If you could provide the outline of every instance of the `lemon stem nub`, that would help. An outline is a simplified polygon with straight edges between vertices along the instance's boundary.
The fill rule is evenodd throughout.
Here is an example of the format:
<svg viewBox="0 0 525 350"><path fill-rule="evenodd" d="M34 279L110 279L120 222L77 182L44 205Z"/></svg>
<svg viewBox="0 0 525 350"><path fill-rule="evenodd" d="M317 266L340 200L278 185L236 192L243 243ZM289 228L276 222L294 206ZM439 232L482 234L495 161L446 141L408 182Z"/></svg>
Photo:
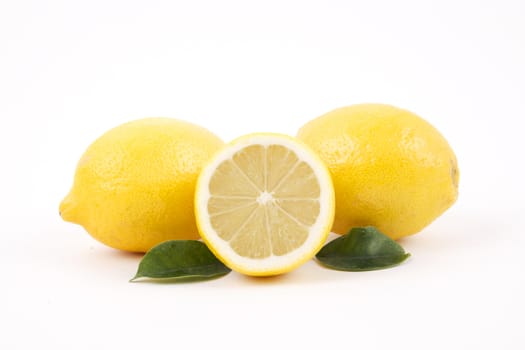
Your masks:
<svg viewBox="0 0 525 350"><path fill-rule="evenodd" d="M77 205L76 205L74 200L72 199L70 195L67 195L62 201L59 206L59 214L64 221L71 222L75 222L76 220L76 209Z"/></svg>

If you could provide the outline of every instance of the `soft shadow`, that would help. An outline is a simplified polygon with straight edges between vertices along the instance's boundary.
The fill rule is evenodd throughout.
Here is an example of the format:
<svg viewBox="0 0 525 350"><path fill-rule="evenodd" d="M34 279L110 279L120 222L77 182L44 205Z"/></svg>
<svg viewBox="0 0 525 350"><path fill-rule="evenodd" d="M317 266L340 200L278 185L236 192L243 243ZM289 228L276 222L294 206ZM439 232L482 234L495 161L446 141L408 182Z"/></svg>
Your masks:
<svg viewBox="0 0 525 350"><path fill-rule="evenodd" d="M211 277L199 277L195 276L191 277L167 278L158 278L140 277L135 280L129 280L130 283L139 284L149 283L152 284L183 284L190 283L190 284L206 282L216 280L224 277L228 274Z"/></svg>
<svg viewBox="0 0 525 350"><path fill-rule="evenodd" d="M493 245L497 239L505 239L504 235L494 235L493 232L505 232L507 223L500 223L494 218L481 215L466 214L452 216L454 215L446 216L447 220L438 219L420 232L416 234L402 238L397 242L408 252L413 253L413 257L417 254L461 254L463 251L475 249L480 246Z"/></svg>
<svg viewBox="0 0 525 350"><path fill-rule="evenodd" d="M128 259L141 259L145 254L146 253L136 252L130 252L117 250L113 250L111 253L115 254L120 257Z"/></svg>
<svg viewBox="0 0 525 350"><path fill-rule="evenodd" d="M290 276L294 271L291 272L286 274L285 274L270 276L253 276L243 275L239 274L240 278L245 282L255 284L262 285L266 285L281 284L285 281L290 280Z"/></svg>
<svg viewBox="0 0 525 350"><path fill-rule="evenodd" d="M122 260L128 260L136 261L141 259L146 253L136 252L131 252L119 250L109 247L103 245L99 246L90 245L87 251L87 255L96 255L102 258L116 259L115 258Z"/></svg>
<svg viewBox="0 0 525 350"><path fill-rule="evenodd" d="M274 276L266 276L262 277L248 276L237 274L235 277L239 283L249 286L266 287L288 285L308 285L329 283L333 281L338 281L345 277L345 272L332 270L326 268L320 265L313 259L296 269L287 273Z"/></svg>

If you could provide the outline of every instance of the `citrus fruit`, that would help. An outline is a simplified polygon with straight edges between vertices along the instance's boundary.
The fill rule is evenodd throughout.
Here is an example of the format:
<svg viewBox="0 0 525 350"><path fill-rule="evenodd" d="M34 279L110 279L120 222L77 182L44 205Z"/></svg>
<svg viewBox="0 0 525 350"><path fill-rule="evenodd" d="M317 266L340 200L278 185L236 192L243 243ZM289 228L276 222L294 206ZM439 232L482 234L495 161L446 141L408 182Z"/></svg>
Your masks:
<svg viewBox="0 0 525 350"><path fill-rule="evenodd" d="M346 233L353 227L374 226L392 238L396 239L419 232L440 215L456 201L458 194L459 171L455 154L443 136L429 123L415 114L393 106L380 104L361 104L334 110L307 123L299 131L297 136L315 150L328 167L332 176L336 197L336 212L332 230L338 234Z"/></svg>
<svg viewBox="0 0 525 350"><path fill-rule="evenodd" d="M146 118L121 125L107 132L90 145L78 163L71 191L60 204L60 214L64 220L82 225L94 238L111 247L123 250L137 252L145 252L158 243L171 239L199 239L193 208L193 198L196 180L202 168L214 152L223 146L223 142L208 130L190 123L170 118Z"/></svg>
<svg viewBox="0 0 525 350"><path fill-rule="evenodd" d="M198 227L202 238L219 259L233 270L249 275L274 275L290 271L315 255L326 239L333 221L334 209L334 194L329 172L323 163L311 150L298 140L284 135L268 133L258 133L242 137L226 145L204 168L197 182L195 198L195 209Z"/></svg>

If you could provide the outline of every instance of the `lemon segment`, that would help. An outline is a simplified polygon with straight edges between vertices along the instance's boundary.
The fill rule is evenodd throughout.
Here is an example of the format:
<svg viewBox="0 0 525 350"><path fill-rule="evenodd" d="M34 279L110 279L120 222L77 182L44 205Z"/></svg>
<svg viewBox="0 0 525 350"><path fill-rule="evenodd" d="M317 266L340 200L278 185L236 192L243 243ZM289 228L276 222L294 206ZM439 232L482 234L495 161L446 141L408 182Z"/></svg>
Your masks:
<svg viewBox="0 0 525 350"><path fill-rule="evenodd" d="M202 172L197 182L195 198L195 208L197 223L201 236L211 249L227 266L239 272L250 275L272 275L287 272L309 259L320 249L330 230L334 213L334 190L328 170L319 158L301 142L285 135L265 133L246 135L234 141L218 152Z"/></svg>

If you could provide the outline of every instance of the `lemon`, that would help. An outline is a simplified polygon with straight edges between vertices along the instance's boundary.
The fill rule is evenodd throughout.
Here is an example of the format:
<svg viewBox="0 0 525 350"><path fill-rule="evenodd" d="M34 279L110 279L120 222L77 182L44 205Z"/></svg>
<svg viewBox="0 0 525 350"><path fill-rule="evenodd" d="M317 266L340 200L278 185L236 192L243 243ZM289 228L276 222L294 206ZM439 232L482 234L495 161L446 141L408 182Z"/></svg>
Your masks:
<svg viewBox="0 0 525 350"><path fill-rule="evenodd" d="M332 225L334 212L334 192L329 172L317 155L299 141L284 135L268 133L246 135L230 143L213 157L209 164L205 166L197 182L195 198L195 209L199 230L202 238L221 261L233 270L249 275L262 276L281 274L292 270L314 256L324 243Z"/></svg>
<svg viewBox="0 0 525 350"><path fill-rule="evenodd" d="M458 194L459 171L455 154L443 136L429 123L415 114L393 106L380 104L361 104L334 110L307 123L298 131L298 137L318 153L330 170L334 184L336 196L336 212L332 230L340 234L348 232L352 227L367 226L375 226L381 231L396 239L419 232L439 216L456 201Z"/></svg>
<svg viewBox="0 0 525 350"><path fill-rule="evenodd" d="M146 118L121 125L107 132L90 145L78 163L72 189L60 205L60 214L64 220L82 225L94 238L111 247L127 251L144 252L160 242L171 239L199 239L193 208L193 199L196 180L202 168L214 152L223 146L223 142L208 130L190 123L170 118Z"/></svg>

